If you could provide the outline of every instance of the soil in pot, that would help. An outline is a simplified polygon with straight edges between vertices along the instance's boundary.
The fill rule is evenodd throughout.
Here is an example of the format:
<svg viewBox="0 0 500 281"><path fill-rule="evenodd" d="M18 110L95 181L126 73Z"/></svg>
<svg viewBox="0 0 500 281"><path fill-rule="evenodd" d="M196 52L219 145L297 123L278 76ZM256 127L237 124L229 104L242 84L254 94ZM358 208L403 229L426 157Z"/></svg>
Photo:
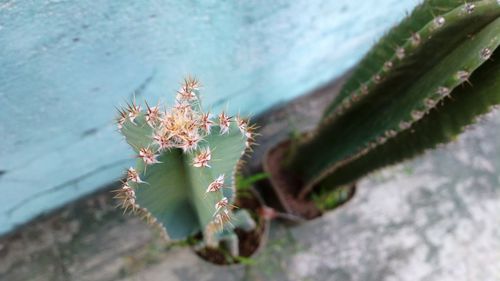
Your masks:
<svg viewBox="0 0 500 281"><path fill-rule="evenodd" d="M265 243L269 226L269 222L257 214L257 210L263 207L262 202L255 191L247 192L238 195L235 204L239 208L248 209L256 222L257 226L254 230L247 232L240 229L235 229L235 232L239 240L239 249L240 257L233 257L225 251L221 249L205 248L195 251L198 256L211 263L219 265L239 264L245 258L249 258L256 254L261 249Z"/></svg>

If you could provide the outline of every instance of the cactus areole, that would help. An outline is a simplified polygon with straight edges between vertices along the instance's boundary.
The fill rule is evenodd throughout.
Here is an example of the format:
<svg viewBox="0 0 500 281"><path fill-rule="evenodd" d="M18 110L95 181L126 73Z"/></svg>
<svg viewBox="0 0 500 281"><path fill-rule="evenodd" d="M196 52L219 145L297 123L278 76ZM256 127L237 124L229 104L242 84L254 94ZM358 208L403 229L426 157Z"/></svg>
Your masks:
<svg viewBox="0 0 500 281"><path fill-rule="evenodd" d="M315 130L306 134L297 141L285 141L269 153L265 164L275 188L289 195L278 195L291 212L307 215L309 211L304 207L294 210L293 205L305 205L309 195L320 186L322 190L331 190L354 182L360 177L382 167L407 159L439 144L451 141L469 125L500 102L500 4L498 0L465 1L461 0L426 0L405 19L380 40L357 66L334 100L327 108L320 123ZM278 168L274 167L280 157L289 160Z"/></svg>
<svg viewBox="0 0 500 281"><path fill-rule="evenodd" d="M142 106L132 102L126 108L120 109L117 120L118 128L137 155L137 165L128 169L122 187L115 191L125 212L129 211L137 214L162 232L165 238L177 240L187 238L201 232L204 247L218 248L221 241L239 245L233 229L240 228L250 230L255 227L255 223L250 215L246 215L246 210L236 208L234 204L235 196L234 179L243 155L249 150L253 140L253 126L249 125L249 120L239 116L233 117L224 112L214 116L202 109L199 92L200 85L197 80L188 77L177 92L175 103L172 107L152 106L146 103ZM238 248L231 247L228 251L233 255L238 255Z"/></svg>

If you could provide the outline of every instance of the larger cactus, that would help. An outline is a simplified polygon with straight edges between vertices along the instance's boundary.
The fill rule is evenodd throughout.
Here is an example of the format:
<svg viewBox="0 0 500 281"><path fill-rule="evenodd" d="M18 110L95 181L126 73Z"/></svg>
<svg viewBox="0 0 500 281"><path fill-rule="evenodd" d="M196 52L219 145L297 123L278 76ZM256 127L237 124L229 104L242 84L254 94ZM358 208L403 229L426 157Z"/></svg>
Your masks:
<svg viewBox="0 0 500 281"><path fill-rule="evenodd" d="M450 141L479 115L485 113L494 105L500 103L500 53L497 49L500 43L500 0L467 1L457 0L428 0L419 6L404 20L379 41L355 69L338 96L325 112L321 123L315 131L303 138L293 150L291 160L287 169L299 174L303 184L298 196L303 199L318 185L331 189L350 183L366 173L415 155L438 144Z"/></svg>
<svg viewBox="0 0 500 281"><path fill-rule="evenodd" d="M187 79L177 94L176 103L169 111L160 110L159 106L150 107L147 103L144 111L139 105L132 103L125 109L119 110L118 125L121 132L137 155L137 163L135 168L130 168L127 172L127 178L122 188L117 191L123 207L136 213L143 217L150 223L161 229L164 234L172 239L184 239L199 232L203 234L205 245L217 247L220 240L231 240L230 245L234 245L236 235L232 232L232 228L242 226L247 229L255 225L248 214L241 210L233 214L232 210L235 193L234 188L234 177L242 156L252 140L251 129L247 120L239 117L233 118L223 112L218 115L217 121L211 119L210 114L202 110L198 92L198 82L193 79ZM237 255L237 247L231 247L231 254Z"/></svg>

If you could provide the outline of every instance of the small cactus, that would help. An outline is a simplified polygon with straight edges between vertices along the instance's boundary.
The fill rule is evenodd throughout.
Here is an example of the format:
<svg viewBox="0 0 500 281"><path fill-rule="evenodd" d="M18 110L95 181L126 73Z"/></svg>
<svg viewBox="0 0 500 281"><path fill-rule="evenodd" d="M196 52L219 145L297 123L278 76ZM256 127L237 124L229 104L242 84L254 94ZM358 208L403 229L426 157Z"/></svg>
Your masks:
<svg viewBox="0 0 500 281"><path fill-rule="evenodd" d="M233 117L222 111L214 120L209 112L204 112L200 103L199 84L194 78L187 78L177 94L175 105L170 109L151 106L146 103L144 108L134 102L119 110L117 121L118 128L137 155L136 168L130 167L126 172L126 178L121 188L115 191L125 212L129 211L137 214L161 230L165 237L172 239L184 239L197 233L202 233L204 246L217 247L221 241L233 246L237 238L232 231L236 226L246 229L255 224L245 210L235 210L233 203L235 198L234 179L242 157L253 142L252 132L255 127L249 125L249 120L241 117ZM238 256L237 247L229 247L230 254Z"/></svg>
<svg viewBox="0 0 500 281"><path fill-rule="evenodd" d="M361 176L386 165L392 164L418 154L441 143L449 142L468 125L474 122L478 115L486 113L494 105L500 103L500 54L498 48L500 41L500 2L496 0L463 1L459 0L426 0L405 19L378 42L355 69L338 96L327 108L319 125L315 131L306 135L294 148L287 170L299 176L302 186L297 195L303 199L320 185L332 189L351 183Z"/></svg>

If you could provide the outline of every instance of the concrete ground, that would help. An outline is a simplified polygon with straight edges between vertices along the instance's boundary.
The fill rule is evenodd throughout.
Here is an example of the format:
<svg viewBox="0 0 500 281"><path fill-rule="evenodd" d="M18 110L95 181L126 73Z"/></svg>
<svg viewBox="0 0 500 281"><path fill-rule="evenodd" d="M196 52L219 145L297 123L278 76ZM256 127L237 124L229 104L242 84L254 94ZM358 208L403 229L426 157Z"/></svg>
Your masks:
<svg viewBox="0 0 500 281"><path fill-rule="evenodd" d="M0 280L16 281L41 280L143 281L172 280L220 281L225 280L294 280L377 281L381 280L436 281L500 281L500 111L496 110L485 117L453 143L425 154L421 157L377 172L361 180L355 197L346 205L315 220L295 226L286 226L279 222L274 222L269 240L264 250L245 265L225 267L215 266L202 261L187 247L168 245L136 218L123 216L114 208L108 192L96 194L25 226L15 233L0 239ZM295 112L305 116L313 112L307 108L320 108L329 97L320 91L305 99L301 99L264 117L269 122L263 129L264 147L276 141L276 136L292 123L303 129L313 123L294 122L288 113ZM256 160L262 155L263 147L256 151Z"/></svg>

